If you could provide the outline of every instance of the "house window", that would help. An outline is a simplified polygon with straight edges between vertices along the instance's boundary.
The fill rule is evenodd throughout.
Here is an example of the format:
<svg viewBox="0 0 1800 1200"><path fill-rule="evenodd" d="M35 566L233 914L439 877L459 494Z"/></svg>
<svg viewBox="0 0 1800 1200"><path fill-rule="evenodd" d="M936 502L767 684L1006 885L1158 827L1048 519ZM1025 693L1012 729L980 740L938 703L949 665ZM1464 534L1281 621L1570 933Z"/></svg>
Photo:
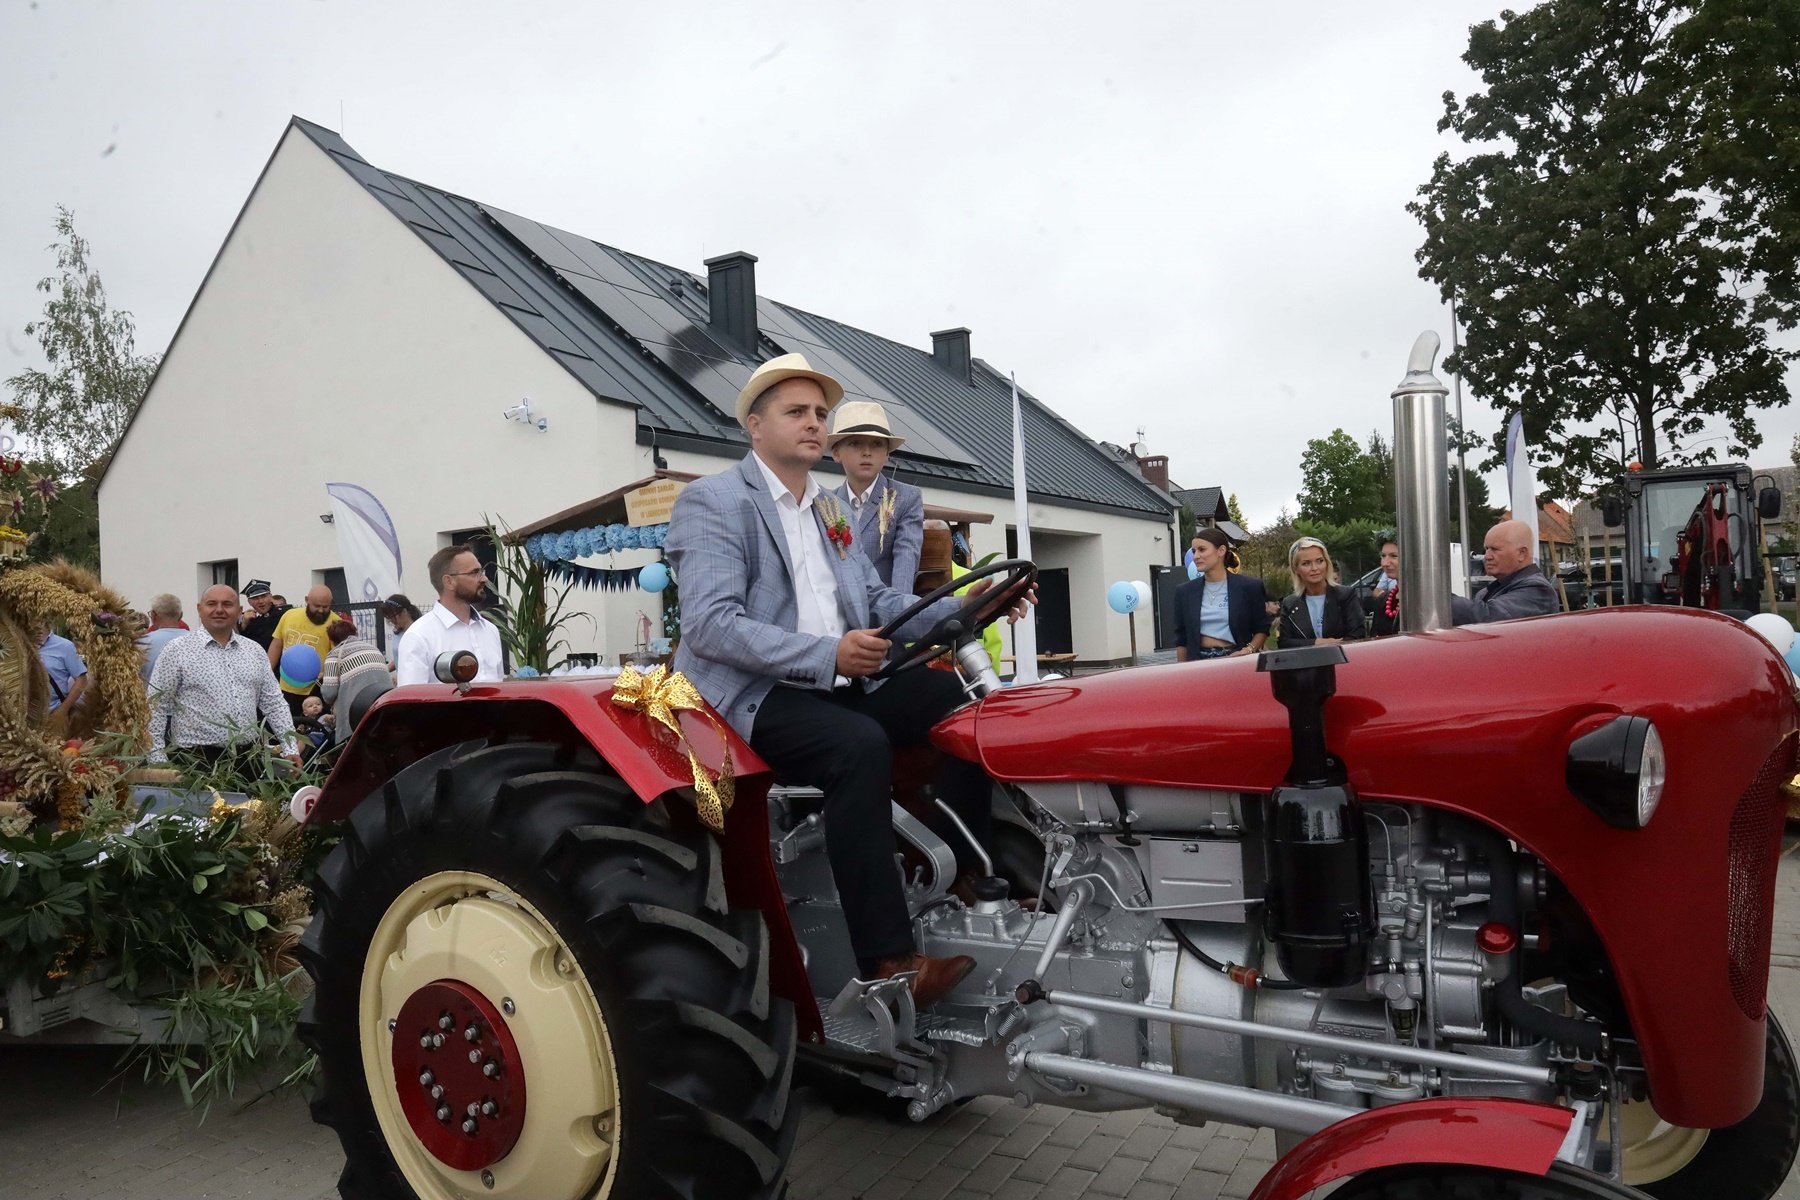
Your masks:
<svg viewBox="0 0 1800 1200"><path fill-rule="evenodd" d="M219 560L199 564L198 574L202 592L209 587L223 584L231 586L235 591L239 586L238 560L234 559Z"/></svg>
<svg viewBox="0 0 1800 1200"><path fill-rule="evenodd" d="M444 545L469 544L489 579L489 591L497 594L500 584L497 562L497 549L486 528L476 528L456 531L444 535ZM432 590L435 595L435 585Z"/></svg>
<svg viewBox="0 0 1800 1200"><path fill-rule="evenodd" d="M315 584L326 586L331 590L333 608L340 610L347 608L350 603L345 572L343 568L332 568L314 572Z"/></svg>

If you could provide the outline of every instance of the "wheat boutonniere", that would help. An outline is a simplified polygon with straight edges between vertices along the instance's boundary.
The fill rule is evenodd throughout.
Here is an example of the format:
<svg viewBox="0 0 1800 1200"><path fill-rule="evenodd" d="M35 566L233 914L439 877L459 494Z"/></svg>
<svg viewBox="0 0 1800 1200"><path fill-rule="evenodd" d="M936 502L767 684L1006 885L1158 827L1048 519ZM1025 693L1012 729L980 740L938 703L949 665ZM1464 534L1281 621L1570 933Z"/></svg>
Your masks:
<svg viewBox="0 0 1800 1200"><path fill-rule="evenodd" d="M837 550L841 561L846 558L847 551L852 543L852 532L850 523L841 505L835 497L829 494L821 494L814 504L824 522L828 539Z"/></svg>
<svg viewBox="0 0 1800 1200"><path fill-rule="evenodd" d="M885 552L886 541L897 506L896 490L890 486L884 488L878 510L879 550Z"/></svg>

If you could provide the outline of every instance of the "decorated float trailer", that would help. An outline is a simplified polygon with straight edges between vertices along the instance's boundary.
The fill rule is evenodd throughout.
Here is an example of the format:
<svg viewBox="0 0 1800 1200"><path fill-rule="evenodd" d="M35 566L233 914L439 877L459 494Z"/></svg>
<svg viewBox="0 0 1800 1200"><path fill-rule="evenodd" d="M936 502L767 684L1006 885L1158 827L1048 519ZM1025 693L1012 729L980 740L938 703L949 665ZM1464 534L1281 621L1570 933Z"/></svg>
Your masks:
<svg viewBox="0 0 1800 1200"><path fill-rule="evenodd" d="M1772 1196L1792 1164L1797 1136L1795 1055L1765 1001L1784 784L1795 774L1795 679L1760 637L1721 615L1665 608L1586 612L1451 630L1443 554L1407 553L1408 633L1378 642L1134 670L1002 690L974 635L1033 579L1029 562L987 567L1000 584L901 654L892 672L949 649L974 697L933 733L938 750L982 762L1037 848L1023 887L990 877L969 906L950 894L957 828L897 804L893 821L919 949L978 960L967 980L930 1011L917 1011L905 980L858 980L827 862L817 793L785 786L676 676L624 674L614 687L577 679L469 686L471 663L447 657L440 685L395 690L375 707L330 776L310 820L342 823L342 843L322 868L301 956L316 985L301 1024L323 1067L314 1113L342 1139L344 1196L363 1198L779 1197L796 1127L796 1072L835 1078L922 1120L977 1094L1097 1111L1152 1106L1178 1120L1273 1127L1284 1154L1254 1195L1289 1200L1341 1179L1337 1197L1439 1197ZM1446 543L1443 388L1430 373L1438 339L1425 335L1394 398L1408 548Z"/></svg>
<svg viewBox="0 0 1800 1200"><path fill-rule="evenodd" d="M282 803L290 786L272 765L257 798L230 789L243 780L180 780L174 771L137 766L148 747L148 707L139 637L144 619L87 571L64 564L28 564L25 538L0 533L0 776L0 1042L23 1040L136 1044L197 1043L202 1050L189 1069L175 1053L167 1061L176 1078L230 1079L199 1064L198 1058L244 1060L263 1057L298 1001L282 980L299 983L292 951L311 903L302 865L309 842ZM90 683L80 703L50 712L51 684L37 652L40 629L53 626L66 630L88 667Z"/></svg>

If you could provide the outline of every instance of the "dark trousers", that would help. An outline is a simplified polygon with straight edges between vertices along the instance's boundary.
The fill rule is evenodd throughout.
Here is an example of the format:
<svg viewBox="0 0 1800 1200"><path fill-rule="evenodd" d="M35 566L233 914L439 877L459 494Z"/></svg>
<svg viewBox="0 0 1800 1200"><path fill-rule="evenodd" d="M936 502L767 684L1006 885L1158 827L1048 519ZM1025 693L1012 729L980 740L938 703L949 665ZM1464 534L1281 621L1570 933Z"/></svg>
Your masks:
<svg viewBox="0 0 1800 1200"><path fill-rule="evenodd" d="M923 668L906 671L868 693L858 684L831 692L775 686L760 706L749 742L784 781L818 787L823 792L827 852L859 967L867 978L879 960L913 953L915 948L895 857L897 848L891 817L892 749L925 742L930 728L964 699L953 673ZM937 777L937 792L985 846L991 829L991 780L979 765L944 754ZM956 851L959 864L978 861L958 830L946 829L945 839Z"/></svg>

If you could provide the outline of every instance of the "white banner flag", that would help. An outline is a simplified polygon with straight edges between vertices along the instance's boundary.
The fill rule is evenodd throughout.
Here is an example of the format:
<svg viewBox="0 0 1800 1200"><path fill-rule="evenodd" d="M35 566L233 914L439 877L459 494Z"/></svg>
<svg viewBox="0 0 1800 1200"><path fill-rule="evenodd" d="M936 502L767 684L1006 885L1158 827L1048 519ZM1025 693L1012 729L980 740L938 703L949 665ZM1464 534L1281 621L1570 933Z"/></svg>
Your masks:
<svg viewBox="0 0 1800 1200"><path fill-rule="evenodd" d="M1506 440L1506 469L1510 506L1514 519L1526 522L1530 527L1534 561L1539 543L1539 507L1537 501L1538 484L1535 469L1530 460L1524 434L1521 415L1515 413L1508 424Z"/></svg>
<svg viewBox="0 0 1800 1200"><path fill-rule="evenodd" d="M1029 520L1021 401L1015 375L1012 380L1013 461L1013 483L1015 506L1016 558L1029 561L1032 555ZM1015 660L1014 683L1035 683L1038 679L1037 648L1034 607L1026 616L1013 625L1013 644Z"/></svg>
<svg viewBox="0 0 1800 1200"><path fill-rule="evenodd" d="M327 483L327 491L331 501L334 527L339 545L350 603L376 602L401 590L401 556L396 530L385 508L373 494L361 486L347 483Z"/></svg>

